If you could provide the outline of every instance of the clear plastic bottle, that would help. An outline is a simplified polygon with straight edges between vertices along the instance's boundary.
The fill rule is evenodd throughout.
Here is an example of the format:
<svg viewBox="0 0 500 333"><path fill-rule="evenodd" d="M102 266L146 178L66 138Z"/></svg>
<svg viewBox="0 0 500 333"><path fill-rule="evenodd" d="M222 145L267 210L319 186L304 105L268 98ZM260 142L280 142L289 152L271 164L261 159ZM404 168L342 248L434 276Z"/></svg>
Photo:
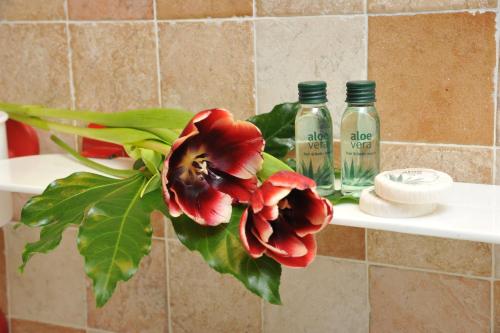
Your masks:
<svg viewBox="0 0 500 333"><path fill-rule="evenodd" d="M299 101L302 107L296 115L295 124L296 156L297 173L298 172L316 181L318 193L323 196L328 195L334 192L334 167L332 118L326 104L327 100L326 93L326 82L320 81L299 82Z"/></svg>
<svg viewBox="0 0 500 333"><path fill-rule="evenodd" d="M375 176L380 172L380 120L375 105L375 89L376 85L374 81L351 81L347 83L347 97L346 101L348 104L341 121L341 190L343 194L351 194L358 195L362 189L373 185Z"/></svg>

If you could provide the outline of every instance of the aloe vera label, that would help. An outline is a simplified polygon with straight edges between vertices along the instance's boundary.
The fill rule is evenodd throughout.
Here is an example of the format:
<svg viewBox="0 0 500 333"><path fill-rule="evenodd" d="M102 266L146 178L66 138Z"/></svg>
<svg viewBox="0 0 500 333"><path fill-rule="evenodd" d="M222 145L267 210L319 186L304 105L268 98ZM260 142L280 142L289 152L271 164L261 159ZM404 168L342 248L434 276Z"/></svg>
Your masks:
<svg viewBox="0 0 500 333"><path fill-rule="evenodd" d="M305 118L300 124L299 128L296 128L296 138L297 170L300 173L315 180L318 185L325 184L330 184L333 180L333 142L331 128L315 126L315 121Z"/></svg>
<svg viewBox="0 0 500 333"><path fill-rule="evenodd" d="M350 134L350 145L352 150L345 151L347 155L371 155L376 153L375 151L371 150L374 136L372 132L365 132L355 131Z"/></svg>

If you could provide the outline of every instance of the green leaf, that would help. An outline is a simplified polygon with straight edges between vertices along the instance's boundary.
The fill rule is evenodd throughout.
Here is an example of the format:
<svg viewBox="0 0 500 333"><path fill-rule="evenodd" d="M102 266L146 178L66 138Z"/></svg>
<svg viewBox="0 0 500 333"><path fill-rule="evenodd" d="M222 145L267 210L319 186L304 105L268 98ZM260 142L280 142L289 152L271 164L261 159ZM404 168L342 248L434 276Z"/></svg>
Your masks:
<svg viewBox="0 0 500 333"><path fill-rule="evenodd" d="M85 259L85 271L92 280L97 307L101 307L107 302L113 293L119 281L127 281L135 274L142 258L150 252L151 247L152 229L150 221L150 214L159 196L159 191L152 192L146 195L141 199L140 194L146 181L145 177L141 175L129 179L128 183L112 191L104 198L95 203L89 210L86 218L80 227L78 235L78 247L80 252Z"/></svg>
<svg viewBox="0 0 500 333"><path fill-rule="evenodd" d="M267 153L264 153L263 156L264 161L263 162L262 168L258 173L258 177L263 181L265 180L275 173L284 170L293 171L293 169L284 162L271 155Z"/></svg>
<svg viewBox="0 0 500 333"><path fill-rule="evenodd" d="M133 145L123 145L128 155L134 159L137 160L141 159L146 167L153 175L159 173L158 169L163 160L162 154L161 154L150 149L139 148Z"/></svg>
<svg viewBox="0 0 500 333"><path fill-rule="evenodd" d="M248 119L260 129L266 142L265 151L266 152L278 158L284 158L289 152L295 148L295 117L300 107L300 103L284 103L275 106L271 112L254 116Z"/></svg>
<svg viewBox="0 0 500 333"><path fill-rule="evenodd" d="M359 197L356 196L351 194L345 195L339 190L336 190L334 193L326 197L329 200L335 205L341 204L344 203L354 203L358 204L359 202Z"/></svg>
<svg viewBox="0 0 500 333"><path fill-rule="evenodd" d="M266 256L256 259L251 258L241 244L239 236L239 221L244 208L238 207L233 207L233 212L231 220L229 224L212 227L202 226L194 222L184 215L177 218L172 218L173 225L179 239L186 247L193 251L198 251L209 265L218 272L231 274L239 280L251 291L273 304L281 304L279 289L281 270L281 265L276 262L272 259Z"/></svg>
<svg viewBox="0 0 500 333"><path fill-rule="evenodd" d="M184 110L168 108L169 109L156 108L107 113L99 112L49 108L35 105L23 105L0 103L0 109L7 112L17 114L23 116L28 116L42 118L47 118L76 120L103 125L110 127L118 127L141 128L147 129L156 128L166 128L173 129L184 128L185 126L193 116L193 113Z"/></svg>
<svg viewBox="0 0 500 333"><path fill-rule="evenodd" d="M98 201L103 199L115 190L130 183L130 179L123 180L110 178L90 173L83 172L73 174L66 178L57 180L50 184L43 193L30 199L23 208L21 215L21 223L31 227L42 227L39 240L35 242L26 245L22 256L23 263L20 269L22 270L33 255L37 253L46 253L57 247L60 243L64 230L71 225L79 225L82 221L89 207Z"/></svg>

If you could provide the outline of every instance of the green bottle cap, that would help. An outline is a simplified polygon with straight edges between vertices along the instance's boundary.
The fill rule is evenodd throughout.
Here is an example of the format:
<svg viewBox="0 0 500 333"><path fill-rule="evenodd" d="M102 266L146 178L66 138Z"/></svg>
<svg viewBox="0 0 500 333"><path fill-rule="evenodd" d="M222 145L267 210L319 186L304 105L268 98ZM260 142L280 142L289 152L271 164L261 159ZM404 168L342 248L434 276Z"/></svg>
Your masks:
<svg viewBox="0 0 500 333"><path fill-rule="evenodd" d="M323 81L307 81L298 83L299 97L299 102L302 104L319 104L327 102L327 95L326 90L327 84Z"/></svg>
<svg viewBox="0 0 500 333"><path fill-rule="evenodd" d="M346 103L372 103L376 101L375 95L376 85L375 81L363 80L358 81L350 81L346 83L347 92Z"/></svg>

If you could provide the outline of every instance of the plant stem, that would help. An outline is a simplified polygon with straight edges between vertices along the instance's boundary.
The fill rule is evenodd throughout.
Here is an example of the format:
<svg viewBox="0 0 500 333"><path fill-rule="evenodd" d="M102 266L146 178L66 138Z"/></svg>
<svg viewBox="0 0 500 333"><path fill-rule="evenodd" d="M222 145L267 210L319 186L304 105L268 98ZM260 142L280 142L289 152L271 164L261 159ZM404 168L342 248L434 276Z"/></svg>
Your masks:
<svg viewBox="0 0 500 333"><path fill-rule="evenodd" d="M132 145L138 147L143 148L150 149L159 153L166 155L170 152L171 147L168 145L164 143L158 141L152 140L143 140L145 141L141 141L133 143Z"/></svg>
<svg viewBox="0 0 500 333"><path fill-rule="evenodd" d="M114 169L93 161L80 155L63 141L55 135L51 135L51 140L56 143L59 147L68 153L76 159L82 164L86 166L96 170L107 174L113 176L120 178L127 178L138 174L140 172L136 170L130 170Z"/></svg>

